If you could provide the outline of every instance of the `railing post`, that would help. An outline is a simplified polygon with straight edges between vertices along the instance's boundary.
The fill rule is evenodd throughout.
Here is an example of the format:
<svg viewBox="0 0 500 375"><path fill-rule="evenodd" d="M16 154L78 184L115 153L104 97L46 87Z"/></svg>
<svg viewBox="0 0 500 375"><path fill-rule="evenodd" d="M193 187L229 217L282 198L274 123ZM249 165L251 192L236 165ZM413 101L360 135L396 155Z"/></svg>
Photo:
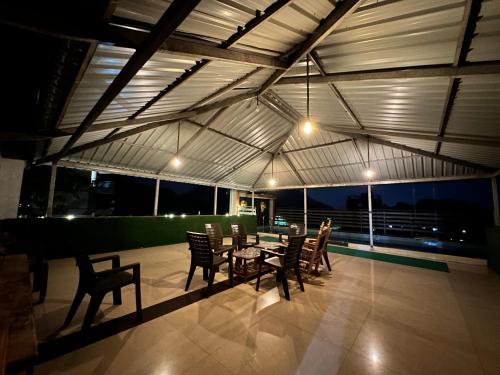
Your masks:
<svg viewBox="0 0 500 375"><path fill-rule="evenodd" d="M493 202L493 206L494 212L493 210L494 218L494 222L495 226L500 226L500 209L498 192L498 188L496 178L494 175L493 177L491 177L492 194Z"/></svg>
<svg viewBox="0 0 500 375"><path fill-rule="evenodd" d="M307 188L304 188L304 223L304 227L306 235L308 233L307 222Z"/></svg>
<svg viewBox="0 0 500 375"><path fill-rule="evenodd" d="M156 180L155 190L154 203L153 215L156 216L158 215L158 210L159 196L160 180L158 177Z"/></svg>
<svg viewBox="0 0 500 375"><path fill-rule="evenodd" d="M57 169L57 164L53 163L51 169L50 181L49 185L48 198L46 214L47 217L51 217L53 214L53 204L54 198L55 188Z"/></svg>
<svg viewBox="0 0 500 375"><path fill-rule="evenodd" d="M372 196L371 185L372 184L368 183L368 204L369 224L369 231L370 247L373 248L373 229L372 210Z"/></svg>
<svg viewBox="0 0 500 375"><path fill-rule="evenodd" d="M214 192L214 202L213 211L213 215L217 215L218 196L218 187L219 186L215 185Z"/></svg>

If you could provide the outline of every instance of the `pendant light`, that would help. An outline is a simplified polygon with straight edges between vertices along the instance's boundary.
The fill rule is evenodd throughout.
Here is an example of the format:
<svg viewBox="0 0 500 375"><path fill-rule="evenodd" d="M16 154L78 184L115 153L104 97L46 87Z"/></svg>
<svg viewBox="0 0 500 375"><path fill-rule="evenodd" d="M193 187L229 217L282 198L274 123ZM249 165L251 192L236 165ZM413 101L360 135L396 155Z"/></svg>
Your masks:
<svg viewBox="0 0 500 375"><path fill-rule="evenodd" d="M259 113L258 112L260 111L259 104L259 97L257 94L256 101L256 105L255 112Z"/></svg>
<svg viewBox="0 0 500 375"><path fill-rule="evenodd" d="M365 172L365 174L369 181L374 176L374 172L370 167L370 139L368 135L367 140L367 169Z"/></svg>
<svg viewBox="0 0 500 375"><path fill-rule="evenodd" d="M180 129L181 123L179 120L178 127L177 138L176 155L172 162L174 167L177 168L179 168L181 164L181 161L179 157L179 152L180 134Z"/></svg>
<svg viewBox="0 0 500 375"><path fill-rule="evenodd" d="M274 177L274 154L271 161L271 179L269 181L269 185L271 186L275 186L277 184L277 180Z"/></svg>
<svg viewBox="0 0 500 375"><path fill-rule="evenodd" d="M312 121L310 115L310 85L309 80L310 76L309 67L309 62L310 58L309 54L307 54L306 59L306 97L307 115L303 127L303 132L307 135L311 134L313 130L313 126Z"/></svg>

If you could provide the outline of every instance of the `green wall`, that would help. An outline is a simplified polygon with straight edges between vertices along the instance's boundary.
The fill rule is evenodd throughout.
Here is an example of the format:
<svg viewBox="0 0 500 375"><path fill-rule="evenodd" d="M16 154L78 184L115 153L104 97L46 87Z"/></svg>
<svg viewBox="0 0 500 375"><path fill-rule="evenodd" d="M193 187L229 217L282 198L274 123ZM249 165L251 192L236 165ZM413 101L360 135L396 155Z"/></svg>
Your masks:
<svg viewBox="0 0 500 375"><path fill-rule="evenodd" d="M230 235L230 223L239 222L245 224L247 231L252 233L256 231L256 221L255 216L191 216L171 218L160 216L158 217L113 217L91 218L75 218L71 220L63 218L29 219L9 219L0 221L0 231L6 231L15 235L18 240L18 246L23 250L29 251L42 245L45 249L46 256L50 258L72 256L75 249L82 250L91 254L186 242L186 231L204 232L204 223L220 223L225 234Z"/></svg>

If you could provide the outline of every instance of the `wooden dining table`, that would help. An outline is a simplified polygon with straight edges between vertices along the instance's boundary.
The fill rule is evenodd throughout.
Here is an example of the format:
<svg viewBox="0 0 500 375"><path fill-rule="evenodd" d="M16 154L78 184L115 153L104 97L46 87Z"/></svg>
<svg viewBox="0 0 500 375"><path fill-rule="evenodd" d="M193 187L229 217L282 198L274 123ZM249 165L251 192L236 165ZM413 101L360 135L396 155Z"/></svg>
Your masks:
<svg viewBox="0 0 500 375"><path fill-rule="evenodd" d="M32 288L30 279L28 259L26 255L9 255L0 257L0 322L2 322L0 327L2 339L0 341L0 353L3 353L2 359L5 363L1 363L2 371L6 368L13 371L24 370L31 374L33 361L37 355L37 341L32 302Z"/></svg>

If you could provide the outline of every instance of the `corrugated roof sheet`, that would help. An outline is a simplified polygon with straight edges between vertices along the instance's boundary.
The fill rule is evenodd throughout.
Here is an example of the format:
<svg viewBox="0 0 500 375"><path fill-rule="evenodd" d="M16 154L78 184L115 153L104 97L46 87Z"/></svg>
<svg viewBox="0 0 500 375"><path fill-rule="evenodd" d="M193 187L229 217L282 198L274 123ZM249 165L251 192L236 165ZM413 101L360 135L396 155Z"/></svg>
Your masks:
<svg viewBox="0 0 500 375"><path fill-rule="evenodd" d="M274 174L280 186L298 186L302 184L277 148L285 134L289 136L282 149L306 184L312 186L366 181L364 173L368 159L366 142L353 140L323 129L338 126L360 130L327 84L311 84L311 116L319 124L312 136L306 136L297 128L289 134L294 125L269 108L253 99L243 101L222 112L205 132L181 152L182 168L176 169L169 163L176 152L177 124L170 124L65 158L85 166L116 168L174 179L250 188L257 182L257 187L265 188L271 175L270 159L275 151ZM367 0L316 48L320 62L329 73L453 63L464 13L464 0L421 0L381 1ZM416 78L342 82L335 83L336 87L364 128L428 134L439 134L450 78ZM242 39L233 47L278 57L306 38L335 7L327 0L295 0ZM500 94L500 76L462 77L444 136L464 136L500 139L498 125ZM157 52L99 118L97 122L126 119L195 64L196 59ZM204 0L176 31L216 42L225 39L271 4L273 0ZM482 172L450 162L438 160L374 143L370 144L370 167L375 170L377 180L400 180L470 175ZM176 112L187 108L252 71L255 67L229 62L213 61L142 114L142 118ZM78 125L127 61L134 50L100 44L68 106L61 126ZM467 61L473 62L499 60L500 2L484 0ZM160 0L119 0L114 15L153 24L172 2ZM444 142L440 151L442 155L499 168L498 148ZM306 85L274 85L273 91L300 116L306 116ZM263 69L242 84L211 101L216 101L259 88L272 73L273 69ZM208 122L217 111L212 111L181 122L181 147ZM429 152L436 151L437 141L410 139L396 133L392 136L375 136L381 139ZM80 145L105 137L110 130L86 133L76 144ZM286 76L305 75L305 60L300 60ZM48 153L58 152L69 137L59 137L52 142ZM318 145L324 146L295 152L291 151ZM320 74L312 64L310 74Z"/></svg>

